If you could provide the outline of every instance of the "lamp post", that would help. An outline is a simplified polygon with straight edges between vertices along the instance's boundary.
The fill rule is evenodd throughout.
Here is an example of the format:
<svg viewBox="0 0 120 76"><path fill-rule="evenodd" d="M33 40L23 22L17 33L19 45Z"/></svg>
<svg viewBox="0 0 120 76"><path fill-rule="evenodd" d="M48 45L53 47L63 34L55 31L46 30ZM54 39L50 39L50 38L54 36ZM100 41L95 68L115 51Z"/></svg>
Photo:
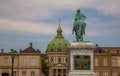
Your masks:
<svg viewBox="0 0 120 76"><path fill-rule="evenodd" d="M12 49L11 48L11 53L10 51L12 62L12 67L11 72L11 76L13 76L13 72L14 60L16 51Z"/></svg>

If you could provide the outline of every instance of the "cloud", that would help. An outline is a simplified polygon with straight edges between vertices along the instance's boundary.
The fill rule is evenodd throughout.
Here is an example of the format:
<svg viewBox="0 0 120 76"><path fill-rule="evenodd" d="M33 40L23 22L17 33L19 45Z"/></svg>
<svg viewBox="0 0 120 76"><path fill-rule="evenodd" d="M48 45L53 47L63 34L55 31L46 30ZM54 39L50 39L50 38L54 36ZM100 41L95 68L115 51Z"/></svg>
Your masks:
<svg viewBox="0 0 120 76"><path fill-rule="evenodd" d="M12 20L4 19L0 19L0 28L1 26L0 30L5 31L10 31L23 32L35 33L44 34L54 34L56 30L53 30L57 28L53 23L53 25L51 24L42 23L41 21L41 23L37 23L23 22L16 21Z"/></svg>
<svg viewBox="0 0 120 76"><path fill-rule="evenodd" d="M22 33L26 32L29 33L44 34L56 34L56 31L58 27L58 24L52 23L40 22L36 23L38 22L34 23L36 22L24 22L12 20L6 19L0 19L0 28L1 26L0 30L2 31L13 32L24 32ZM100 20L90 18L92 19L85 22L87 23L86 30L86 35L91 36L113 36L117 35L120 36L120 34L117 32L120 32L120 25L119 27L120 22L115 20L102 21ZM72 31L73 23L72 25L73 21L72 19L67 19L63 21L62 21L60 25L61 25L63 32L63 34L70 35L71 35ZM117 33L119 34L116 34Z"/></svg>
<svg viewBox="0 0 120 76"><path fill-rule="evenodd" d="M92 36L93 40L100 41L101 44L101 41L105 42L105 40L104 38L110 42L112 41L115 43L116 42L118 42L120 36L119 31L120 33L120 21L119 23L120 17L120 11L119 6L120 0L75 0L30 0L0 0L0 39L1 43L0 44L1 48L13 48L11 47L19 48L21 45L21 48L24 47L23 43L33 41L34 43L38 43L34 46L40 47L38 42L42 42L40 44L42 49L44 45L43 44L47 44L47 41L51 40L54 37L53 34L56 34L56 31L58 27L58 20L61 19L61 26L63 30L63 36L65 33L65 36L72 40L76 38L71 39L73 35L71 34L73 25L74 17L75 10L78 8L82 9L86 14L91 15L93 15L88 18L88 16L86 21L87 25L86 30L86 35L90 37ZM21 33L22 34L21 36L17 33ZM32 34L34 35L29 35L28 37L28 34ZM103 16L107 18L104 19ZM36 37L35 35L37 34L38 36ZM24 32L25 38L23 35ZM96 14L98 15L100 16L96 16ZM113 40L117 40L115 41L114 42ZM14 32L15 34L15 35L13 34ZM12 37L11 35L12 32ZM7 31L7 35L6 33Z"/></svg>
<svg viewBox="0 0 120 76"><path fill-rule="evenodd" d="M114 0L114 3L113 0L104 0L106 1L100 0L58 0L60 1L52 0L47 1L49 0L5 0L1 2L0 3L0 16L3 17L3 16L5 17L9 17L14 19L29 20L36 20L49 19L59 15L63 15L65 12L69 10L74 11L78 8L82 8L85 9L83 8L87 9L86 8L90 9L94 9L102 13L102 14L109 15L115 17L120 17L120 13L119 4L120 1L118 0Z"/></svg>
<svg viewBox="0 0 120 76"><path fill-rule="evenodd" d="M120 36L120 34L117 32L120 32L120 28L119 24L120 24L119 20L112 20L114 19L107 20L103 20L95 19L91 18L91 19L87 21L87 25L86 30L87 28L86 32L87 30L87 35L96 36Z"/></svg>
<svg viewBox="0 0 120 76"><path fill-rule="evenodd" d="M73 13L77 8L90 9L94 9L94 12L96 9L98 13L99 12L105 15L109 15L118 18L120 13L119 6L119 0L114 0L114 2L111 1L113 0L105 0L103 3L103 0L80 0L82 1L76 0L69 0L71 1L65 0L58 0L60 1L52 0L49 1L45 0L10 0L5 0L0 2L0 18L1 16L0 23L0 30L2 30L22 32L36 33L43 34L55 34L57 29L58 24L57 24L54 22L46 22L48 21L57 19L61 17L64 18L66 18L62 16L66 16L67 18L68 11L71 11ZM87 20L87 25L89 25L85 28L87 28L86 33L88 35L95 36L104 35L108 35L108 33L112 33L110 34L115 35L115 33L119 32L120 27L118 26L120 23L118 20L116 21L112 19L108 21L103 21L97 18L93 19L91 17L91 19L89 18L88 22ZM70 19L64 19L63 24L61 24L63 27L63 33L71 35L71 33L73 22L73 20L70 16Z"/></svg>

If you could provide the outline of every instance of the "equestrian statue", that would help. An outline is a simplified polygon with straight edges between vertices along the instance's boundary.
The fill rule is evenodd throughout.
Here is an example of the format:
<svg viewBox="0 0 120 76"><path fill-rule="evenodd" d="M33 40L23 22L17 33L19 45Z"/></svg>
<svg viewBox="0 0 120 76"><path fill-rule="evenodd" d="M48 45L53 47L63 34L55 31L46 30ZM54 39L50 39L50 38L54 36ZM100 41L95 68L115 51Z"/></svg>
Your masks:
<svg viewBox="0 0 120 76"><path fill-rule="evenodd" d="M72 33L73 35L75 31L76 39L76 41L83 41L83 35L85 34L85 30L86 24L84 21L86 18L81 12L80 14L80 9L77 9L77 13L76 13L73 27Z"/></svg>

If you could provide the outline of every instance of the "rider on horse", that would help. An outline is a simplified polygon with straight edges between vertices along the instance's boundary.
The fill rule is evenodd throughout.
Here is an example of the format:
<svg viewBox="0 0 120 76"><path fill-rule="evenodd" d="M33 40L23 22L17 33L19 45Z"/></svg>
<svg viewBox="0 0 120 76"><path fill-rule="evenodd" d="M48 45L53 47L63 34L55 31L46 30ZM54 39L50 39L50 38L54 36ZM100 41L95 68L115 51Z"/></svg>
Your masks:
<svg viewBox="0 0 120 76"><path fill-rule="evenodd" d="M83 36L85 33L86 22L85 24L84 20L87 18L82 14L80 13L80 9L78 9L76 15L75 14L75 19L72 33L73 34L75 30L76 40L77 41L83 41Z"/></svg>

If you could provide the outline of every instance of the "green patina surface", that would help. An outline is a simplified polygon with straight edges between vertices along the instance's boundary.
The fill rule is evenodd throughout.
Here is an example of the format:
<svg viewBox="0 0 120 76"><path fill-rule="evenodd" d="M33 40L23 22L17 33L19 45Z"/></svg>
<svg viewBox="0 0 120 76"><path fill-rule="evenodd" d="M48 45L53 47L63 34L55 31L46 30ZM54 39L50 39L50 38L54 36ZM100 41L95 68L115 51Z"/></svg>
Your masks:
<svg viewBox="0 0 120 76"><path fill-rule="evenodd" d="M80 9L77 9L75 17L74 22L72 33L73 35L74 31L76 36L76 41L83 41L83 35L85 34L85 30L86 24L84 20L87 18L80 12Z"/></svg>
<svg viewBox="0 0 120 76"><path fill-rule="evenodd" d="M57 34L53 40L48 44L46 52L65 52L67 48L68 45L70 45L69 41L64 38L62 34L62 29L59 23L59 26L57 30Z"/></svg>
<svg viewBox="0 0 120 76"><path fill-rule="evenodd" d="M74 70L90 70L90 56L88 55L75 55L73 56L74 62Z"/></svg>

